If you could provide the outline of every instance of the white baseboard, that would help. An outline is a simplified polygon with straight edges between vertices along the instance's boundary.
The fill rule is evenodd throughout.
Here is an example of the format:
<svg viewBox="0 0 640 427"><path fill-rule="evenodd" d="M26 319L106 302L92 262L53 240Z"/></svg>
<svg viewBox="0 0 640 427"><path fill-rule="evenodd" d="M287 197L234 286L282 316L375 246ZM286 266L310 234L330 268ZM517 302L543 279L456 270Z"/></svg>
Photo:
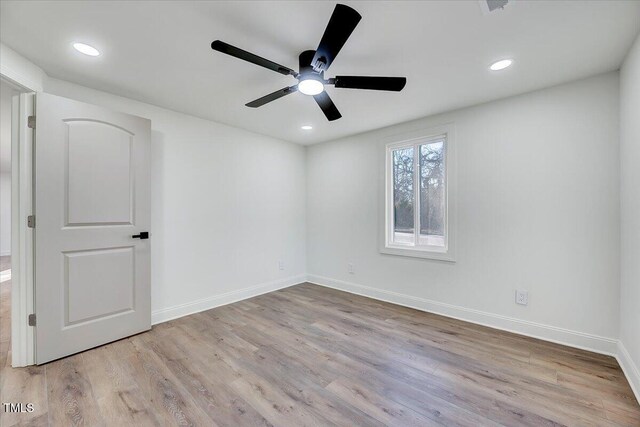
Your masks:
<svg viewBox="0 0 640 427"><path fill-rule="evenodd" d="M635 364L622 341L618 341L618 351L617 360L628 380L638 402L640 402L640 368Z"/></svg>
<svg viewBox="0 0 640 427"><path fill-rule="evenodd" d="M307 277L302 275L264 283L241 289L174 306L152 311L152 324L157 324L188 315L211 309L217 307L253 297L280 289L303 283Z"/></svg>
<svg viewBox="0 0 640 427"><path fill-rule="evenodd" d="M11 251L9 249L8 251L4 251L0 252L0 256L9 256L11 255Z"/></svg>
<svg viewBox="0 0 640 427"><path fill-rule="evenodd" d="M612 356L616 356L618 352L618 339L604 337L524 320L436 301L407 295L348 282L315 275L308 275L307 280L311 283L344 291L391 303L400 305L469 322L564 345Z"/></svg>

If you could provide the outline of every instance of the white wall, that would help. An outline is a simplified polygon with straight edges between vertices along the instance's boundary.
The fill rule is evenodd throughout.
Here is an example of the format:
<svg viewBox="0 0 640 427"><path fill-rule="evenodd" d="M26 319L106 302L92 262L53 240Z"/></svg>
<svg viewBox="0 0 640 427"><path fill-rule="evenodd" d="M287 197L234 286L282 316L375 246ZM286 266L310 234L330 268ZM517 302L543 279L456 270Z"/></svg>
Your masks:
<svg viewBox="0 0 640 427"><path fill-rule="evenodd" d="M621 294L620 338L623 361L623 367L635 389L636 394L640 400L640 36L639 36L626 59L621 70L620 80L621 148Z"/></svg>
<svg viewBox="0 0 640 427"><path fill-rule="evenodd" d="M248 295L247 287L266 284L261 290L300 282L305 270L305 149L301 146L267 137L50 78L45 84L46 92L149 118L152 122L152 241L152 310L156 321L202 309ZM278 260L283 260L285 269L279 271Z"/></svg>
<svg viewBox="0 0 640 427"><path fill-rule="evenodd" d="M608 352L615 352L619 325L619 185L618 72L614 72L592 78L460 110L310 147L307 154L307 271L312 281L494 326ZM383 255L378 250L380 200L379 200L381 140L387 136L450 122L455 123L458 158L458 231L456 263ZM529 305L525 307L514 304L514 289L529 290ZM355 264L355 274L347 274L348 262Z"/></svg>
<svg viewBox="0 0 640 427"><path fill-rule="evenodd" d="M42 91L44 82L47 77L43 70L4 44L0 42L0 74L14 83L16 83L32 91Z"/></svg>

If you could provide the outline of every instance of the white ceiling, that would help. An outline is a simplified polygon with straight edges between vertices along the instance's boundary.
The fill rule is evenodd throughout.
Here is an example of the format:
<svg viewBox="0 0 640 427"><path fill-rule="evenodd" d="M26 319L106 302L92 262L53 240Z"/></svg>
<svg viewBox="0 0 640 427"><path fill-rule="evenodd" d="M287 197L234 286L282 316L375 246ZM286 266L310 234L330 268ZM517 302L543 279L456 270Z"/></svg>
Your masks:
<svg viewBox="0 0 640 427"><path fill-rule="evenodd" d="M618 69L640 26L640 1L535 1L513 0L504 10L484 15L477 0L408 2L396 1L345 1L364 17L326 75L405 75L409 80L403 92L394 93L327 88L344 118L329 123L313 100L297 92L258 109L246 108L244 103L296 82L291 76L284 76L211 50L210 43L217 38L297 70L297 56L301 51L317 47L335 3L304 1L219 2L163 1L68 1L48 2L3 0L0 4L0 40L44 69L50 76L283 139L304 144L325 141L456 108L492 100L612 70ZM75 40L91 44L103 53L97 58L82 56L70 47ZM488 64L505 57L514 58L514 65L503 72L489 72ZM314 125L313 131L301 131L303 123Z"/></svg>

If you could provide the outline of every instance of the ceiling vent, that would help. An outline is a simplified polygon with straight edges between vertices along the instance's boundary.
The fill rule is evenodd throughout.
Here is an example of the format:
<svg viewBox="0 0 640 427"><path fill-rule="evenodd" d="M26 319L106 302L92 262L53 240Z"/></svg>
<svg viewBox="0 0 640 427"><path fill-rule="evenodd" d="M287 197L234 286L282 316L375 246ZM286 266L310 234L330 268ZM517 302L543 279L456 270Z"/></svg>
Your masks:
<svg viewBox="0 0 640 427"><path fill-rule="evenodd" d="M509 0L479 0L482 11L485 15L495 11L503 9L507 4Z"/></svg>

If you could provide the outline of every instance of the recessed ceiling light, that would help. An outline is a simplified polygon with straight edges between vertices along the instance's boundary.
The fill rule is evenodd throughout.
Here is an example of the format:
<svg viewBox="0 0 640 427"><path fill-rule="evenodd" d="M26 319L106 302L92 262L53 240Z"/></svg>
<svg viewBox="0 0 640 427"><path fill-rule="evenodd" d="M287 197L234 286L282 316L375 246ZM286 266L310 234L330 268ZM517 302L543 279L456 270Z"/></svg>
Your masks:
<svg viewBox="0 0 640 427"><path fill-rule="evenodd" d="M305 130L311 130L314 128L310 125L304 125L300 127L302 128L300 129Z"/></svg>
<svg viewBox="0 0 640 427"><path fill-rule="evenodd" d="M298 90L302 93L306 95L317 95L321 93L324 89L323 83L318 80L312 78L308 78L310 79L301 80L298 85Z"/></svg>
<svg viewBox="0 0 640 427"><path fill-rule="evenodd" d="M76 50L86 55L91 56L99 56L100 52L95 48L89 45L82 43L74 43L73 46Z"/></svg>
<svg viewBox="0 0 640 427"><path fill-rule="evenodd" d="M496 62L495 62L490 66L490 70L495 71L503 70L511 65L513 61L510 59L503 59L505 60L500 60Z"/></svg>

